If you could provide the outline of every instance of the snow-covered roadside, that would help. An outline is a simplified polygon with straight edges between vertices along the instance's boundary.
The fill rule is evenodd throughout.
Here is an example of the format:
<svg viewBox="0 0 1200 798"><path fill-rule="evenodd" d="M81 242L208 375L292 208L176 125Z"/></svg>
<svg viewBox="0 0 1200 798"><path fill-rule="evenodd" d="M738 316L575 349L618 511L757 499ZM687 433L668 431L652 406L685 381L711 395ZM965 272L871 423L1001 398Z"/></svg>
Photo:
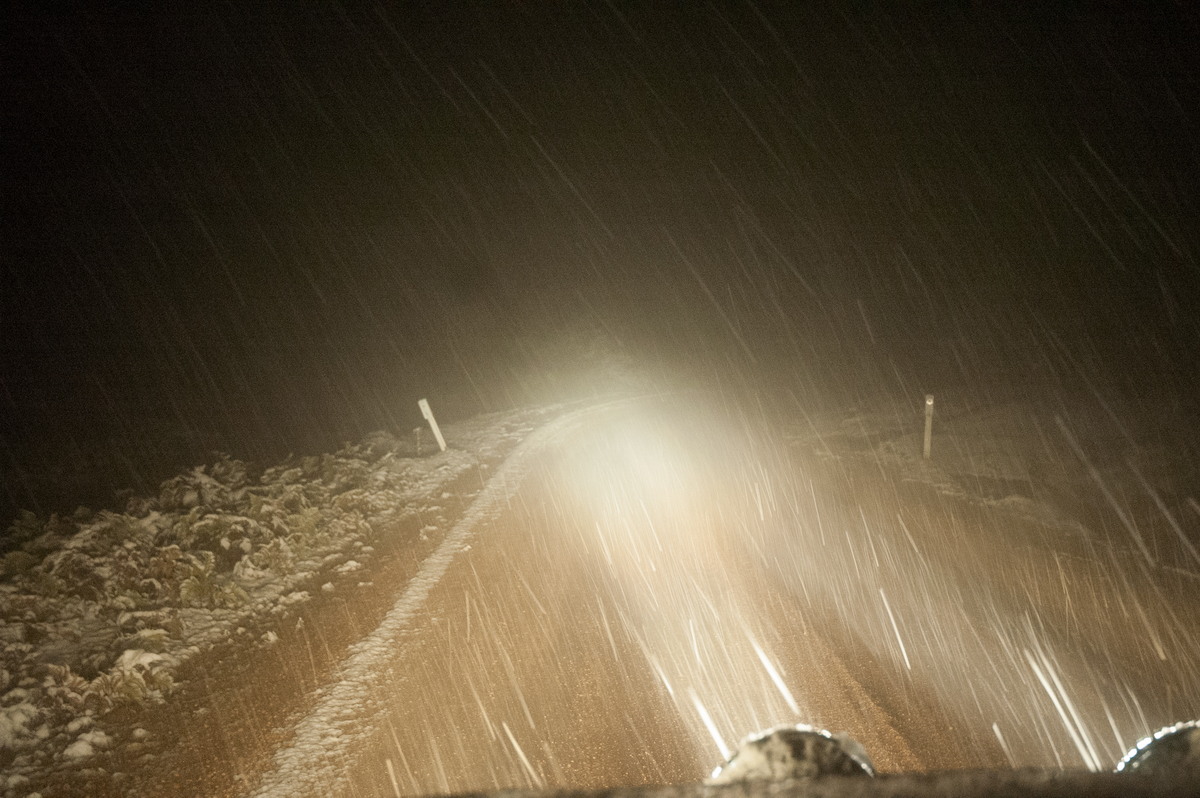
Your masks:
<svg viewBox="0 0 1200 798"><path fill-rule="evenodd" d="M415 614L422 608L431 590L438 584L458 552L463 550L484 520L496 516L516 493L526 475L547 446L595 412L602 412L610 405L604 404L563 415L538 430L516 448L438 547L425 561L379 626L371 634L350 648L349 656L338 669L330 685L318 693L316 707L298 723L290 743L276 753L272 766L254 794L262 798L277 796L325 795L343 786L347 757L356 743L375 731L375 717L380 703L372 698L381 671L396 651L399 640Z"/></svg>
<svg viewBox="0 0 1200 798"><path fill-rule="evenodd" d="M0 785L3 795L54 794L55 774L93 768L100 752L146 747L148 732L124 723L131 711L170 701L188 661L222 646L247 644L243 633L298 609L337 578L351 578L371 563L380 536L406 518L435 518L454 485L477 471L484 475L556 409L545 408L481 417L445 430L450 449L440 454L427 432L400 438L380 431L333 454L293 458L257 473L250 465L225 457L164 482L158 496L131 498L125 513L78 511L68 518L21 516L6 535L0 598ZM445 533L431 525L421 528L421 537ZM273 634L266 632L257 643L270 646Z"/></svg>
<svg viewBox="0 0 1200 798"><path fill-rule="evenodd" d="M898 416L896 411L863 412L852 408L795 424L785 435L791 443L825 457L847 457L892 468L907 481L927 484L937 492L1053 527L1079 539L1099 534L1155 567L1200 580L1200 464L1195 457L1197 419L1184 408L1165 406L1149 408L1145 403L1095 393L1052 404L1029 401L981 401L955 397L939 402L932 429L932 458L922 459L923 432L920 408L913 408L909 416Z"/></svg>
<svg viewBox="0 0 1200 798"><path fill-rule="evenodd" d="M1194 420L1184 408L1165 408L1093 393L1062 402L948 402L934 422L932 458L922 458L922 414L845 412L815 419L790 431L789 441L804 464L815 509L813 533L793 536L771 552L784 584L831 610L829 626L881 666L873 678L892 715L920 716L925 707L955 707L951 725L959 736L964 768L1004 757L1012 766L1111 768L1136 741L1159 728L1200 714L1196 665L1200 642L1193 622L1200 607L1200 520Z"/></svg>

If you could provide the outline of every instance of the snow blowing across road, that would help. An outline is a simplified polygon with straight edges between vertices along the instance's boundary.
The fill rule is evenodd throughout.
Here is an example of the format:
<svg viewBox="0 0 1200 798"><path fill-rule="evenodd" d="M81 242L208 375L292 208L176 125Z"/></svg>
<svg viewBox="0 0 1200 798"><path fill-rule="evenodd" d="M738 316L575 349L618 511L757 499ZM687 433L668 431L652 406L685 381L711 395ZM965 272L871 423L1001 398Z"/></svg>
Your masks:
<svg viewBox="0 0 1200 798"><path fill-rule="evenodd" d="M371 695L380 670L393 656L404 632L453 561L482 524L493 518L501 507L510 500L543 449L591 415L604 411L606 404L567 414L541 428L517 447L435 551L425 561L386 617L372 633L351 648L346 661L338 668L330 684L319 693L312 711L298 723L290 744L277 752L272 765L253 795L257 798L293 798L297 796L330 794L345 782L344 772L352 746L373 730L379 707Z"/></svg>

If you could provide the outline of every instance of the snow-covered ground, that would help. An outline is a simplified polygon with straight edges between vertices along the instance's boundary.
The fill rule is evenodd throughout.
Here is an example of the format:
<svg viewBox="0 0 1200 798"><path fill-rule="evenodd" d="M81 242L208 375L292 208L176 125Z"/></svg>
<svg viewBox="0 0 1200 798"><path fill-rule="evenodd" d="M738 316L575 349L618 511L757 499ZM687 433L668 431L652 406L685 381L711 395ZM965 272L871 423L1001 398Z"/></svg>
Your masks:
<svg viewBox="0 0 1200 798"><path fill-rule="evenodd" d="M556 407L484 416L445 430L449 448L442 453L426 429L401 438L380 431L329 455L293 458L261 471L226 456L164 482L158 496L132 498L124 513L81 509L69 517L22 514L6 535L0 598L0 795L119 793L123 775L112 768L116 759L150 768L170 741L154 740L140 720L185 688L186 664L202 654L275 645L279 636L271 629L319 596L352 587L370 568L380 545L411 546L441 535L454 521L443 507L487 482L492 469ZM416 540L393 540L399 530L415 531Z"/></svg>
<svg viewBox="0 0 1200 798"><path fill-rule="evenodd" d="M169 754L172 740L156 739L146 718L190 689L188 662L229 652L265 651L280 643L275 630L321 599L359 587L389 551L422 550L422 566L443 545L466 546L456 535L480 490L507 496L509 473L501 465L535 431L565 413L556 406L482 417L446 430L451 449L441 454L428 433L400 437L378 432L333 454L292 459L261 471L226 457L165 482L158 496L133 499L125 513L81 511L68 518L22 516L8 535L0 590L0 793L6 796L116 794ZM922 459L921 409L840 409L796 415L784 430L789 445L834 460L891 470L906 479L1081 539L1102 538L1172 584L1200 583L1200 515L1187 419L1178 408L1154 408L1095 395L1055 408L1024 402L972 402L960 397L938 397L931 460ZM316 726L276 752L276 767L318 750L336 722L345 684L364 677L354 663L370 645L350 649L316 709L305 714ZM1192 645L1194 629L1172 628L1161 618L1145 627L1162 630L1177 651ZM1194 686L1182 685L1181 708L1195 706ZM413 583L394 586L393 594L403 596Z"/></svg>
<svg viewBox="0 0 1200 798"><path fill-rule="evenodd" d="M796 591L838 608L837 625L859 644L860 655L887 664L873 693L892 697L894 711L920 711L924 697L957 709L954 722L964 753L996 749L1013 766L1111 768L1135 741L1162 727L1200 715L1200 638L1195 620L1200 612L1200 512L1194 411L1182 402L1136 400L1100 390L987 402L949 393L937 397L930 459L924 459L919 413L856 411L829 414L793 428L790 439L797 450L812 452L812 492L821 499L824 527L819 536L771 551L770 563ZM831 496L826 471L849 477L848 495ZM838 505L850 511L831 519Z"/></svg>
<svg viewBox="0 0 1200 798"><path fill-rule="evenodd" d="M961 497L977 505L997 509L1082 536L1103 538L1156 568L1200 580L1200 467L1196 428L1199 421L1188 408L1166 401L1155 404L1095 391L1052 400L984 401L953 394L936 399L930 459L923 459L923 422L918 411L836 411L796 424L791 433L794 444L857 461L868 460L896 470L907 481L926 484L943 494Z"/></svg>

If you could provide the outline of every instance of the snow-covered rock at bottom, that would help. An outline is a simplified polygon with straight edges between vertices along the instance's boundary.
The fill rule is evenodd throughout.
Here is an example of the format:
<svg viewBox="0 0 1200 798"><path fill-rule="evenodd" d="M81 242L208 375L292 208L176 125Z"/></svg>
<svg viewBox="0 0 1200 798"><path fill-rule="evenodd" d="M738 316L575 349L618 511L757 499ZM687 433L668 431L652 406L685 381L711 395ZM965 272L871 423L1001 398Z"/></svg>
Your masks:
<svg viewBox="0 0 1200 798"><path fill-rule="evenodd" d="M67 733L73 735L83 731L89 728L95 723L91 716L85 715L74 719L67 724L65 728Z"/></svg>
<svg viewBox="0 0 1200 798"><path fill-rule="evenodd" d="M103 731L94 730L82 734L63 751L63 759L78 761L93 757L98 750L109 748L111 740Z"/></svg>
<svg viewBox="0 0 1200 798"><path fill-rule="evenodd" d="M34 727L41 717L40 710L33 704L27 701L22 701L18 703L0 708L0 751L16 749L36 738ZM13 694L9 693L5 698Z"/></svg>

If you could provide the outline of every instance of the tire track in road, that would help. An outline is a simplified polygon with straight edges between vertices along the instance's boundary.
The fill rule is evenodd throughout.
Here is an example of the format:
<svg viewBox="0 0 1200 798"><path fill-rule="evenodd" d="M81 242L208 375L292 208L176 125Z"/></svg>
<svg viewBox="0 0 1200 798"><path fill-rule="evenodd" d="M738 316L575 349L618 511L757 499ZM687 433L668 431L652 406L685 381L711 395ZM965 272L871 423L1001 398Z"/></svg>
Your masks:
<svg viewBox="0 0 1200 798"><path fill-rule="evenodd" d="M575 434L513 498L504 526L480 541L431 596L421 635L409 638L403 662L387 689L394 694L391 728L367 744L345 795L390 794L389 775L406 795L517 787L599 788L659 781L681 783L702 778L742 736L771 724L811 721L850 732L873 750L885 770L963 765L946 733L948 712L910 684L894 700L875 691L897 690L891 672L850 635L837 636L843 624L834 611L816 609L771 580L746 547L747 534L761 519L760 494L743 482L743 459L762 441L748 442L738 435L711 442L675 414L669 420L638 412ZM775 662L784 677L771 676Z"/></svg>
<svg viewBox="0 0 1200 798"><path fill-rule="evenodd" d="M777 485L795 478L787 463L769 454L768 437L745 429L722 432L713 416L609 404L568 415L535 434L504 464L378 628L355 647L272 765L256 796L392 794L393 787L414 794L525 786L594 787L700 779L743 735L780 722L811 722L849 733L865 745L883 770L916 770L977 765L958 752L954 713L940 702L934 685L916 684L841 615L848 609L824 594L811 601L754 555L772 557L770 525L794 526L803 519L770 497ZM838 561L813 549L812 573L836 591ZM484 524L495 526L475 541Z"/></svg>
<svg viewBox="0 0 1200 798"><path fill-rule="evenodd" d="M455 558L473 536L512 499L535 461L556 439L594 415L621 404L615 402L571 412L537 430L512 453L479 494L466 513L422 565L385 618L373 632L353 646L327 686L317 693L315 705L297 725L289 743L275 754L268 770L252 794L256 798L281 798L315 794L327 795L345 780L344 765L353 746L374 729L379 707L373 696L381 667L393 657L401 638Z"/></svg>

